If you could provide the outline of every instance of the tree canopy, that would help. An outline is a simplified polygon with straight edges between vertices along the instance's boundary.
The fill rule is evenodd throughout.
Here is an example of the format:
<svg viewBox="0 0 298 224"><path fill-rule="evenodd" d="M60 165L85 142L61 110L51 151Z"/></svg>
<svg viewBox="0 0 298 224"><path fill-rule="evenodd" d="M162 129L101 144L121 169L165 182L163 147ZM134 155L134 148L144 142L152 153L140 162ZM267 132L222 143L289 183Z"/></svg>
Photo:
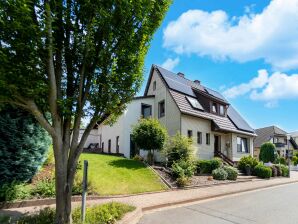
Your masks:
<svg viewBox="0 0 298 224"><path fill-rule="evenodd" d="M275 146L274 144L270 142L267 142L262 144L260 149L259 160L264 162L265 163L271 162L273 163L277 159L277 155Z"/></svg>
<svg viewBox="0 0 298 224"><path fill-rule="evenodd" d="M135 125L132 131L132 138L139 148L145 150L161 150L163 147L167 137L167 132L165 128L161 125L157 119L148 118L146 119L141 119L137 125Z"/></svg>
<svg viewBox="0 0 298 224"><path fill-rule="evenodd" d="M70 223L71 204L71 192L76 166L86 140L92 128L106 119L110 121L122 113L126 105L133 97L141 85L144 61L152 36L160 24L172 0L92 0L88 1L80 0L0 0L0 102L13 104L19 106L33 114L38 121L51 135L55 157L56 193L56 209L57 223ZM83 117L90 117L90 122L79 140L79 128Z"/></svg>

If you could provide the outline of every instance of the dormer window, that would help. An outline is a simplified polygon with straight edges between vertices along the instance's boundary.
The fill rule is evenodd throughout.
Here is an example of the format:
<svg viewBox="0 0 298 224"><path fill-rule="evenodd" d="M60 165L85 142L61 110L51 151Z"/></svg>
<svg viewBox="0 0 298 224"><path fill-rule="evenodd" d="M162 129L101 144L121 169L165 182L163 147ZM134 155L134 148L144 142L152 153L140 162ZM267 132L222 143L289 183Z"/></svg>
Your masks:
<svg viewBox="0 0 298 224"><path fill-rule="evenodd" d="M212 112L217 114L217 104L216 103L212 103Z"/></svg>
<svg viewBox="0 0 298 224"><path fill-rule="evenodd" d="M222 105L220 105L219 108L219 113L221 116L225 116L225 107Z"/></svg>

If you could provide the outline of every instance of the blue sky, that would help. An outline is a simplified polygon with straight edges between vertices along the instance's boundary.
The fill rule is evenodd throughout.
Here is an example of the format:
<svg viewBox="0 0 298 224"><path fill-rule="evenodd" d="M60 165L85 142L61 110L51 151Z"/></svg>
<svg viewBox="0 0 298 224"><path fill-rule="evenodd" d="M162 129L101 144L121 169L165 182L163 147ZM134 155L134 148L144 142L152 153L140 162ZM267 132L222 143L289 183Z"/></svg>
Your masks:
<svg viewBox="0 0 298 224"><path fill-rule="evenodd" d="M145 62L145 81L140 94L142 94L152 64L162 65L175 72L181 71L191 80L198 79L206 86L217 90L224 94L233 105L243 115L253 128L276 125L284 129L288 132L298 130L298 121L297 117L298 103L298 0L221 0L193 0L189 1L181 0L174 0L161 26L155 34Z"/></svg>

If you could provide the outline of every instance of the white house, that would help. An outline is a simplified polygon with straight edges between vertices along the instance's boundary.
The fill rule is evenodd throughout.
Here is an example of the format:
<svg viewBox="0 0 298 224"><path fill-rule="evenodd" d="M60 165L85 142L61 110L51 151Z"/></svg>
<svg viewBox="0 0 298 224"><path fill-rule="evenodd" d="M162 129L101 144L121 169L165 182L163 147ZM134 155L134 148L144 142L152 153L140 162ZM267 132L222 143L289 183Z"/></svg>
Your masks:
<svg viewBox="0 0 298 224"><path fill-rule="evenodd" d="M167 128L169 135L173 135L178 132L192 138L196 149L197 156L202 159L209 159L217 155L231 162L237 161L244 155L253 155L253 139L256 135L254 131L249 125L229 103L221 94L204 86L197 80L192 81L185 78L183 73L176 74L153 64L150 72L145 91L143 96L137 97L128 105L126 110L123 114L113 126L104 125L102 124L98 126L98 142L104 152L109 153L120 153L127 157L133 156L136 152L135 147L130 138L132 126L136 124L141 117L153 117L158 119Z"/></svg>

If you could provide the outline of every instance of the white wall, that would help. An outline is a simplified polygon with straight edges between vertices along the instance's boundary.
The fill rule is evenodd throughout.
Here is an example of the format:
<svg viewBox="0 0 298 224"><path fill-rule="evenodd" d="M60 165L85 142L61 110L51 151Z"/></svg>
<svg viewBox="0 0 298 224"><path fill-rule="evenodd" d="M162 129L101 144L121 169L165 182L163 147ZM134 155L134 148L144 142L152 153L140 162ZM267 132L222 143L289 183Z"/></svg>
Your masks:
<svg viewBox="0 0 298 224"><path fill-rule="evenodd" d="M241 157L250 155L253 156L253 137L245 135L233 133L232 136L232 143L233 157L233 161L239 161ZM249 149L249 153L237 152L237 136L247 138L248 140Z"/></svg>
<svg viewBox="0 0 298 224"><path fill-rule="evenodd" d="M93 131L92 129L84 145L84 148L86 148L92 143L99 143L99 138L98 131L97 129L93 129ZM79 142L82 136L84 131L85 131L84 129L80 129L79 136Z"/></svg>

